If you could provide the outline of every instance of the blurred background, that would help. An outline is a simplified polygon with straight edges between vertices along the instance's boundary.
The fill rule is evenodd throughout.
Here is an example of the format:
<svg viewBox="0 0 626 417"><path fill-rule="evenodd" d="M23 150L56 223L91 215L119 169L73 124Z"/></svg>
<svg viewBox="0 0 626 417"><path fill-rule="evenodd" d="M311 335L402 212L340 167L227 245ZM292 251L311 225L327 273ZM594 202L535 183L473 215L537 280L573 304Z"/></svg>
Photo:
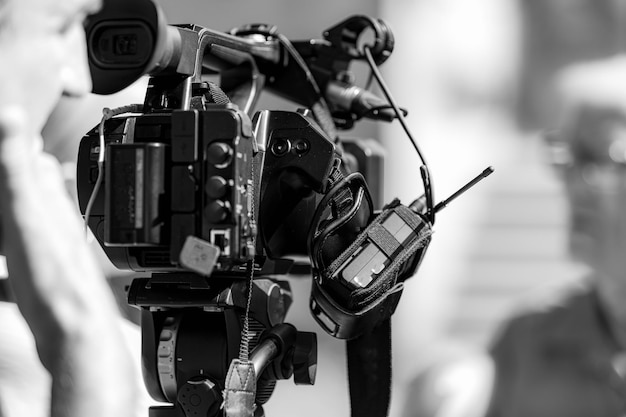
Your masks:
<svg viewBox="0 0 626 417"><path fill-rule="evenodd" d="M442 358L467 355L485 349L500 322L526 300L557 295L562 288L577 284L585 269L567 259L566 212L563 189L550 167L537 128L551 126L551 94L540 76L569 60L584 59L588 50L602 55L620 35L600 32L594 45L569 35L610 29L612 1L470 0L321 0L312 3L283 0L213 0L159 0L169 23L194 23L221 31L249 23L272 23L290 39L320 38L323 30L356 13L384 19L395 34L396 46L391 58L380 68L399 105L409 110L408 122L429 163L437 201L444 199L488 166L496 168L494 174L439 213L432 243L418 274L408 282L393 321L393 381L391 417L400 417L411 379L425 367ZM315 386L294 386L291 381L281 381L265 409L267 416L349 416L345 343L326 336L310 317L307 304L310 287L309 279L291 279L295 302L287 319L302 330L319 332L318 374ZM406 204L422 193L418 159L399 124L363 122L346 135L377 139L385 148L384 201L398 197ZM570 56L556 56L528 47L523 34L548 28L546 39L565 39ZM68 126L80 124L85 132L99 122L100 112L91 118L68 113L69 104L54 116ZM103 105L125 104L134 96L141 100L146 85L140 83L118 96L96 98ZM269 99L263 108L286 105ZM561 24L554 26L544 24L559 15ZM539 100L531 93L536 89L542 92ZM526 82L527 74L533 74L533 82Z"/></svg>

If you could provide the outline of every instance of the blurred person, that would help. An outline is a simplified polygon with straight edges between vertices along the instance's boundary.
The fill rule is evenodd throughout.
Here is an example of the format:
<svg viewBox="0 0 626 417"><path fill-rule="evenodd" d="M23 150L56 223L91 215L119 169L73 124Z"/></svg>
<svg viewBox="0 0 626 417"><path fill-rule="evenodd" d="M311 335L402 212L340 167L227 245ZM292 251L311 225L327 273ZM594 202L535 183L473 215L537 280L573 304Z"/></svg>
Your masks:
<svg viewBox="0 0 626 417"><path fill-rule="evenodd" d="M553 161L560 171L571 208L569 236L570 250L573 260L587 263L591 272L581 288L573 289L551 302L535 306L513 318L502 328L491 349L495 367L495 379L488 417L503 417L616 416L626 414L626 81L626 56L618 56L595 62L570 66L560 73L555 84L560 100L559 130L548 136Z"/></svg>
<svg viewBox="0 0 626 417"><path fill-rule="evenodd" d="M563 170L572 211L572 245L580 248L572 251L572 258L586 261L595 271L582 288L575 287L581 280L568 280L570 294L563 294L551 288L539 297L534 293L533 306L503 325L491 349L476 352L468 347L463 355L446 355L414 380L412 393L403 412L404 416L484 415L489 406L488 416L585 416L624 415L626 386L621 380L622 345L611 341L623 326L612 320L610 332L598 316L620 316L619 310L612 306L620 298L618 289L626 286L622 271L626 270L625 235L618 237L618 224L626 219L626 206L622 206L619 186L612 191L610 185L618 185L620 163L607 157L615 172L609 175L594 173L584 161L586 157L604 154L618 146L609 144L621 135L619 127L625 117L623 102L626 90L626 66L621 57L609 58L625 48L626 38L623 25L626 2L619 0L519 0L520 42L520 64L511 115L518 129L515 136L528 143L536 143L538 133L560 121L560 140L551 147L563 162L569 153L568 168ZM611 278L600 279L610 263L614 264ZM579 154L572 151L587 142L586 150ZM454 384L446 384L454 374L459 375ZM431 389L430 401L418 401L427 395ZM595 178L587 185L579 178L590 178ZM595 231L581 239L588 227ZM465 409L456 408L455 404L465 405ZM614 196L608 200L604 193ZM594 182L603 184L601 189ZM610 252L603 245L611 246Z"/></svg>
<svg viewBox="0 0 626 417"><path fill-rule="evenodd" d="M9 281L1 279L3 300L0 304L2 342L0 346L0 416L117 416L134 415L137 398L137 367L133 362L120 325L120 313L96 259L88 245L77 208L65 189L63 171L58 161L45 151L41 132L48 118L62 96L83 96L91 90L83 23L84 17L100 8L99 0L0 0L0 136L0 253L5 254ZM40 362L25 360L36 352Z"/></svg>
<svg viewBox="0 0 626 417"><path fill-rule="evenodd" d="M589 271L587 278L561 292L537 297L501 326L490 348L495 373L492 393L487 417L593 416L616 416L626 414L626 312L624 301L626 293L626 160L626 57L619 54L626 39L623 24L626 3L612 0L536 1L520 1L525 19L524 51L525 57L520 86L520 97L517 117L523 130L535 132L556 125L557 130L547 135L547 148L562 180L569 208L569 249L571 261L585 265Z"/></svg>

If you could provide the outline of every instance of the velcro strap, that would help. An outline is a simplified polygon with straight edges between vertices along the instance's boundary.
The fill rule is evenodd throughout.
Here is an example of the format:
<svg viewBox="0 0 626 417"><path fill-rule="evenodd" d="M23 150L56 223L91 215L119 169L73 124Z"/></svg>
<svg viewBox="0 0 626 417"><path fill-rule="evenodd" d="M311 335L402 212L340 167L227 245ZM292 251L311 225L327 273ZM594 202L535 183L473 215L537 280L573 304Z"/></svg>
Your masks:
<svg viewBox="0 0 626 417"><path fill-rule="evenodd" d="M402 205L398 205L395 211L411 228L415 230L421 227L421 222L419 217L412 210L407 207Z"/></svg>
<svg viewBox="0 0 626 417"><path fill-rule="evenodd" d="M368 236L370 240L372 240L387 257L391 258L400 246L400 243L389 231L379 224L374 224L368 231Z"/></svg>
<svg viewBox="0 0 626 417"><path fill-rule="evenodd" d="M231 102L227 95L225 93L218 85L214 83L209 81L208 83L209 87L208 98L211 103L219 104L223 105Z"/></svg>
<svg viewBox="0 0 626 417"><path fill-rule="evenodd" d="M332 170L330 174L328 179L330 187L331 188L345 177L340 168L336 165Z"/></svg>
<svg viewBox="0 0 626 417"><path fill-rule="evenodd" d="M350 208L352 206L354 199L351 190L345 188L338 191L332 199L332 203L333 217L337 218L342 216L345 210Z"/></svg>

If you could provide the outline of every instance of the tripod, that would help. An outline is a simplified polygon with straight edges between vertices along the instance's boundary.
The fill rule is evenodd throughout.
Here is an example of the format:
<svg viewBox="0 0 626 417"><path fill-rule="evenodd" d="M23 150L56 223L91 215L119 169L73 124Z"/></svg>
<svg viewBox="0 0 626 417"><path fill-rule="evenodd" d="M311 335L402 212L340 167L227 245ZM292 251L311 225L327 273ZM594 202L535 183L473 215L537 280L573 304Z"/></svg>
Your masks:
<svg viewBox="0 0 626 417"><path fill-rule="evenodd" d="M230 362L237 357L241 340L242 317L246 306L249 282L242 280L222 279L213 277L209 279L193 274L180 273L172 274L167 273L133 280L129 293L129 303L141 307L142 358L145 385L153 399L172 405L150 407L149 417L165 417L220 416L226 375ZM293 325L283 322L292 300L289 283L273 278L257 278L251 281L253 288L250 304L250 359L257 377L256 408L255 416L264 416L262 405L268 401L278 380L293 377L296 384L314 384L317 359L317 341L315 333L298 331Z"/></svg>

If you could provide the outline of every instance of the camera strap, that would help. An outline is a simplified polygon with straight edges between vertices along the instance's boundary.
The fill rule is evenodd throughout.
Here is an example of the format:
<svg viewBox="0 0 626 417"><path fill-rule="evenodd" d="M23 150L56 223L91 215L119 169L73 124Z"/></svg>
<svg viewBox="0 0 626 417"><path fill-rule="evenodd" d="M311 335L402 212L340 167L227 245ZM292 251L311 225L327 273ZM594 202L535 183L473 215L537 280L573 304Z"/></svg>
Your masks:
<svg viewBox="0 0 626 417"><path fill-rule="evenodd" d="M390 401L392 367L391 348L391 319L387 318L369 332L346 342L349 388L352 417L366 416L371 417L387 417Z"/></svg>

